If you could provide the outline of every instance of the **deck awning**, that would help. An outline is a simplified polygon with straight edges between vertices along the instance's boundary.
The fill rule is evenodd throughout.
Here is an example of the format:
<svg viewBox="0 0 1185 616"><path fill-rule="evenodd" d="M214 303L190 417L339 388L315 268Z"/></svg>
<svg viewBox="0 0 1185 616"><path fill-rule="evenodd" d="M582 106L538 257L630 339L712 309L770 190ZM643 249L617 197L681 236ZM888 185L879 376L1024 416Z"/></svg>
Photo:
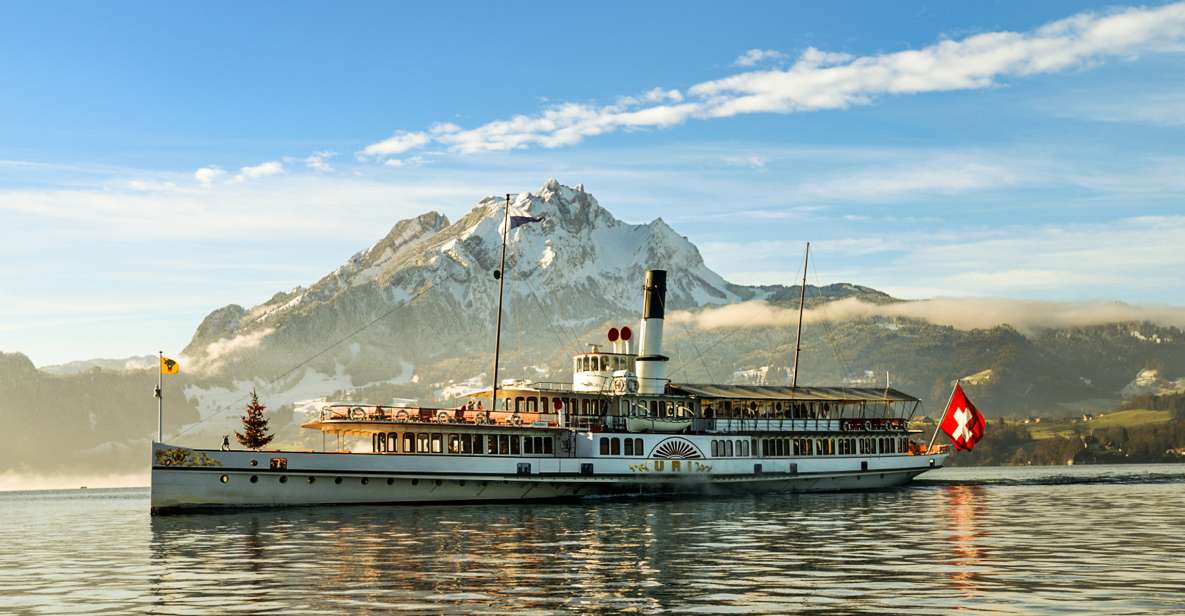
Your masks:
<svg viewBox="0 0 1185 616"><path fill-rule="evenodd" d="M696 384L670 384L669 393L693 396L703 399L791 400L798 401L859 402L918 402L918 399L895 389L887 388L792 387L785 386L732 385Z"/></svg>

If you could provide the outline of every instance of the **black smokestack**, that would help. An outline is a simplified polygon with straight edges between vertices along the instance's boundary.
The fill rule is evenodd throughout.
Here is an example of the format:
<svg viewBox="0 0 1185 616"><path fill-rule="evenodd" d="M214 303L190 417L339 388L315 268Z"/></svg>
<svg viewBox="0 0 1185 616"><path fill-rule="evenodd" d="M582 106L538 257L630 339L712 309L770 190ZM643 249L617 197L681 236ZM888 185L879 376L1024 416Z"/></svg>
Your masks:
<svg viewBox="0 0 1185 616"><path fill-rule="evenodd" d="M667 271L663 270L647 270L645 277L644 292L643 319L655 318L663 320L665 312L666 278Z"/></svg>

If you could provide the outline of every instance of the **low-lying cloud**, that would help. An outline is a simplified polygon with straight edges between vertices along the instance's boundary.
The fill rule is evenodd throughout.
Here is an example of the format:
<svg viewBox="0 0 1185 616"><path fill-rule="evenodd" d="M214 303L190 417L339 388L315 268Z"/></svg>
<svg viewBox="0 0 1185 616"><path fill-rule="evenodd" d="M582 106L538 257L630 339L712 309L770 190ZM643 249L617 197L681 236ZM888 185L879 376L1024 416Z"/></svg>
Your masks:
<svg viewBox="0 0 1185 616"><path fill-rule="evenodd" d="M242 351L258 347L264 338L274 332L274 328L265 328L248 333L217 340L208 344L204 350L204 355L193 358L182 358L183 367L188 362L188 368L195 372L215 372L225 365L228 359L235 354Z"/></svg>
<svg viewBox="0 0 1185 616"><path fill-rule="evenodd" d="M1185 329L1185 307L1169 306L1144 306L1104 301L1064 302L991 298L941 298L885 304L875 304L856 298L845 298L805 310L804 323L835 322L879 318L908 318L962 330L985 329L1007 324L1025 335L1049 329L1096 326L1116 323L1149 322L1161 326ZM694 311L677 311L667 316L670 321L705 330L753 327L783 327L795 324L798 318L798 309L776 306L763 301L752 301Z"/></svg>

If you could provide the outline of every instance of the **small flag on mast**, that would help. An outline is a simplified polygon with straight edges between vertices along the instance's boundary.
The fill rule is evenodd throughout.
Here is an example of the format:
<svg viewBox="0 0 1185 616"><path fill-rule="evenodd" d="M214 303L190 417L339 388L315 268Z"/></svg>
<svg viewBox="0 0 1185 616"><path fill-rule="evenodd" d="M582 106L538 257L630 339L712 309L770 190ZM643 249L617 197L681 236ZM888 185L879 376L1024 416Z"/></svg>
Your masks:
<svg viewBox="0 0 1185 616"><path fill-rule="evenodd" d="M162 356L160 357L160 373L166 375L174 375L179 373L179 363L175 360Z"/></svg>
<svg viewBox="0 0 1185 616"><path fill-rule="evenodd" d="M512 215L510 218L510 229L513 230L519 226L541 221L545 218L542 216L516 216Z"/></svg>
<svg viewBox="0 0 1185 616"><path fill-rule="evenodd" d="M984 434L986 423L983 416L967 397L960 384L956 383L954 390L940 426L941 430L949 436L954 446L959 450L971 451Z"/></svg>

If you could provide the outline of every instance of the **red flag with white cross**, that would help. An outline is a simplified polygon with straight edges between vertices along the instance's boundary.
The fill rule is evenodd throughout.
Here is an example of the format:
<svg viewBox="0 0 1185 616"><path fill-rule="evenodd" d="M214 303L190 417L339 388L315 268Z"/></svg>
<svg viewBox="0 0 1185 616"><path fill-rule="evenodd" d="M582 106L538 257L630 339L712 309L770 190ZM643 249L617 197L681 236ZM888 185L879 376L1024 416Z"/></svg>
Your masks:
<svg viewBox="0 0 1185 616"><path fill-rule="evenodd" d="M973 449L974 445L983 437L986 424L984 417L966 396L960 384L956 384L939 428L950 438L953 444L957 449L969 451Z"/></svg>

